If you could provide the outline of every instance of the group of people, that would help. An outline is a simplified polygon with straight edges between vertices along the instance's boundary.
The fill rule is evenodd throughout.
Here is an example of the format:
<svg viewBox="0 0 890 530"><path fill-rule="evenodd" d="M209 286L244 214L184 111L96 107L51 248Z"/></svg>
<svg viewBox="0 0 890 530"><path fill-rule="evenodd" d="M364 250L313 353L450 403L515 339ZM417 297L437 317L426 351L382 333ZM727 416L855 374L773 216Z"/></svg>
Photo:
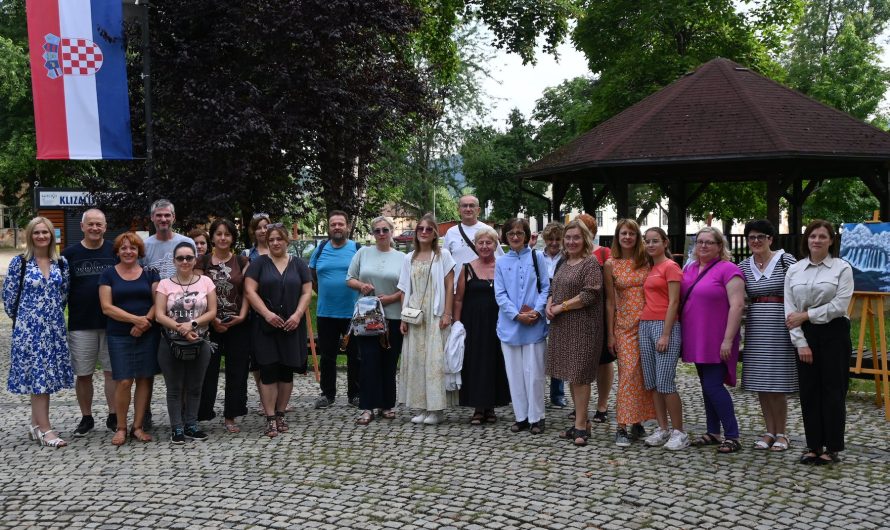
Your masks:
<svg viewBox="0 0 890 530"><path fill-rule="evenodd" d="M543 231L544 249L531 248L531 229L525 218L510 219L499 232L479 221L479 199L470 195L460 198L461 221L441 237L434 216L424 215L415 226L413 250L406 255L393 247L393 223L384 216L371 221L374 244L365 247L349 239L350 219L342 210L328 214L328 237L315 248L308 263L288 253L289 231L263 214L255 215L248 226L252 247L237 254L238 228L228 219L215 219L207 232L174 233L174 204L159 199L149 209L156 233L144 241L132 231L106 242L104 214L93 208L82 215L83 240L57 254L52 222L37 216L26 227L26 251L12 260L3 287L5 309L14 322L8 391L31 395L30 436L45 446L67 445L49 423L49 394L75 385L82 416L73 436L84 436L94 427L92 374L100 363L114 444L150 440L152 382L158 372L164 375L172 444L208 438L198 422L214 419L221 358L225 358L223 425L228 433L240 432L236 419L247 414L248 374L254 373L268 437L290 430L286 415L295 375L307 370L307 313L313 291L318 293L317 318L321 390L314 407L331 407L337 396L337 355L347 357L347 403L360 409L355 424L394 419L398 403L412 411L412 423L432 425L442 422L446 408L470 407L470 425L497 423L496 408L513 403L512 432L545 432L545 378L550 375L550 405L565 408L565 386L572 398L571 424L558 434L578 447L588 444L593 422L607 423L614 364L618 365L615 444L625 448L637 440L671 450L714 445L719 453L734 453L743 448L728 386L735 386L742 317L747 312L742 387L758 393L766 432L753 443L754 450L787 451L787 393L799 392L808 448L800 461L815 464L836 462L844 446L847 358L851 349L846 309L854 288L849 264L831 256L836 234L830 223L815 220L805 230L799 263L790 253L771 249L776 229L767 221L750 221L744 230L752 255L737 266L731 261L727 241L719 230L708 226L697 233L691 259L681 268L670 254L670 240L661 228L642 229L634 220L619 220L611 248L596 246L597 220L584 213L564 226L551 222ZM680 358L697 367L707 420L706 432L694 440L686 433L675 371ZM354 305L359 296L378 298L387 322L385 335L350 337ZM463 364L457 380L447 365L455 346L450 334L458 321ZM594 415L588 414L593 382L598 385ZM649 434L642 424L652 419L658 426Z"/></svg>

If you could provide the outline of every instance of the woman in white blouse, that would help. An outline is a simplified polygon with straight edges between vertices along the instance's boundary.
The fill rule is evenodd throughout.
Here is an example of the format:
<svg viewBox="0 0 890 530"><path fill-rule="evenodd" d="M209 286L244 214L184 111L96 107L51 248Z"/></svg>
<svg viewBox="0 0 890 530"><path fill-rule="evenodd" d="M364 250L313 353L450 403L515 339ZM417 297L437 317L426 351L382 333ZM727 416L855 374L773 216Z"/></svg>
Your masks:
<svg viewBox="0 0 890 530"><path fill-rule="evenodd" d="M852 267L846 262L833 256L835 232L831 224L823 220L814 220L807 227L803 235L802 251L807 257L789 267L785 280L784 295L786 322L793 345L797 348L801 407L808 449L799 460L805 464L831 464L839 461L838 452L844 450L845 402L849 378L849 358L852 348L847 310L853 291Z"/></svg>

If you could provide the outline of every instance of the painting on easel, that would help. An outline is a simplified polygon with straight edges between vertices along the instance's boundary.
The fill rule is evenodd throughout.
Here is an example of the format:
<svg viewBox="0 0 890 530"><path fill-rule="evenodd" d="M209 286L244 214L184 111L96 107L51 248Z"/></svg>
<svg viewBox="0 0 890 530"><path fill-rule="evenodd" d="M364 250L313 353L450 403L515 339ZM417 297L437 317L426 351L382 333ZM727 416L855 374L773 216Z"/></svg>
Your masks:
<svg viewBox="0 0 890 530"><path fill-rule="evenodd" d="M841 240L840 257L850 263L853 269L855 291L864 292L890 292L890 223L854 223L844 224Z"/></svg>

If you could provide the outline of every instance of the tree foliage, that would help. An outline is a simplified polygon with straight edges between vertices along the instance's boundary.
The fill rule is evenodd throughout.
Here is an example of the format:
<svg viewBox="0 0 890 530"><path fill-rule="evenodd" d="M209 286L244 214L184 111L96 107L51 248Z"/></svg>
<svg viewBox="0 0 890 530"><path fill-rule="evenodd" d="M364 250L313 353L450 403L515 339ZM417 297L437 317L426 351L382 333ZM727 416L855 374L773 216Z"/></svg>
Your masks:
<svg viewBox="0 0 890 530"><path fill-rule="evenodd" d="M515 174L540 155L540 146L535 139L536 127L527 121L518 110L514 109L508 118L509 128L503 133L491 127L477 127L470 132L461 150L464 175L482 205L492 201L494 207L488 219L502 221L515 216L519 212L532 216L547 212L548 206L547 202L523 191L521 187L533 190L536 194L543 194L547 187L545 183L533 182L521 182L515 179Z"/></svg>

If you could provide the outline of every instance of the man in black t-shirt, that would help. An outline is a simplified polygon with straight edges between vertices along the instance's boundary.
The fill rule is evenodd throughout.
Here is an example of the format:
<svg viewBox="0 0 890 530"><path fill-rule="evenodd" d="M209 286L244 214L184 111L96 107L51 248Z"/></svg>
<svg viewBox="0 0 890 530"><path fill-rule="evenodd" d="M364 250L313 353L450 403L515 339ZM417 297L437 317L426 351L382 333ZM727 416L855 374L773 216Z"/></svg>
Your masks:
<svg viewBox="0 0 890 530"><path fill-rule="evenodd" d="M92 415L93 377L97 364L101 365L104 378L104 392L109 411L106 424L113 432L117 425L114 403L115 384L112 378L111 367L106 340L106 318L101 309L98 293L98 279L105 269L114 265L116 261L112 242L103 239L107 228L104 213L97 209L90 209L83 213L81 226L84 236L83 240L64 249L62 254L68 262L70 271L68 341L72 364L76 377L76 396L83 416L73 433L75 437L81 437L94 428L94 420Z"/></svg>

